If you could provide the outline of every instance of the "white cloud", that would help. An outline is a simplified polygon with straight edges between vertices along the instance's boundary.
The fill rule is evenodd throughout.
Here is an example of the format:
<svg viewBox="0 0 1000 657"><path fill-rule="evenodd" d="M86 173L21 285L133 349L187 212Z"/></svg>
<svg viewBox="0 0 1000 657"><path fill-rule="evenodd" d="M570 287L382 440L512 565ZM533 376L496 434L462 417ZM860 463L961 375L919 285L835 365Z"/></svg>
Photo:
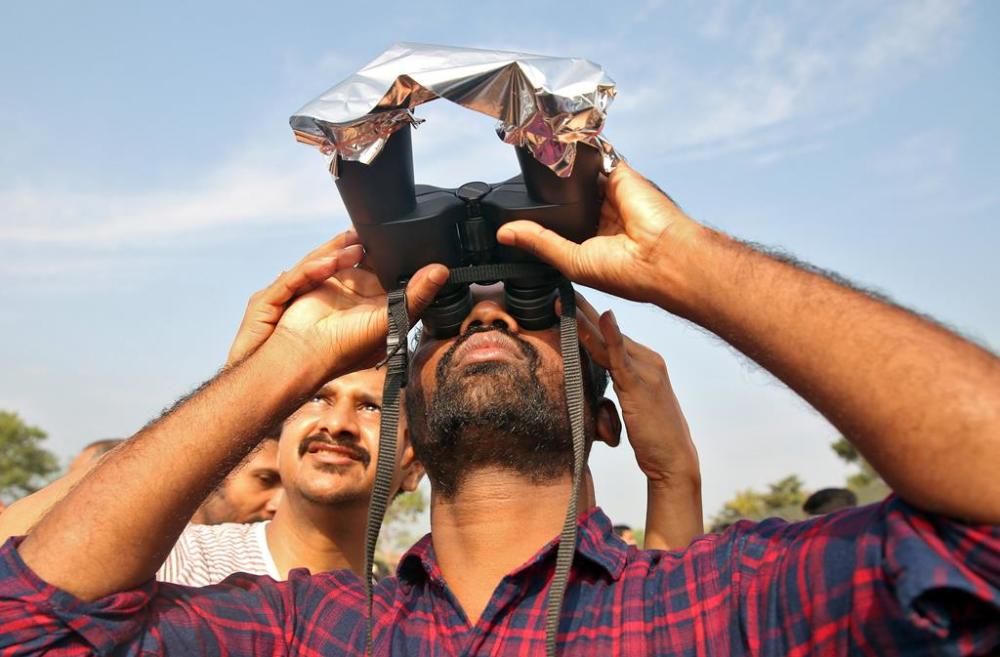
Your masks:
<svg viewBox="0 0 1000 657"><path fill-rule="evenodd" d="M342 211L335 189L322 172L323 162L319 155L302 152L300 158L285 157L279 161L259 154L242 153L194 180L170 189L111 194L80 192L24 186L0 191L0 212L5 218L0 228L0 239L9 244L68 244L97 247L165 239L194 232L234 225L297 221Z"/></svg>
<svg viewBox="0 0 1000 657"><path fill-rule="evenodd" d="M628 78L621 78L622 94L609 122L615 131L644 131L632 141L680 159L712 157L720 153L774 146L781 142L812 141L831 125L862 115L871 106L948 55L963 22L963 4L928 0L918 3L841 5L805 4L784 15L720 4L709 11L699 33L711 43L725 38L726 47L713 50L713 57L690 61L650 55L632 77L643 82L631 89Z"/></svg>

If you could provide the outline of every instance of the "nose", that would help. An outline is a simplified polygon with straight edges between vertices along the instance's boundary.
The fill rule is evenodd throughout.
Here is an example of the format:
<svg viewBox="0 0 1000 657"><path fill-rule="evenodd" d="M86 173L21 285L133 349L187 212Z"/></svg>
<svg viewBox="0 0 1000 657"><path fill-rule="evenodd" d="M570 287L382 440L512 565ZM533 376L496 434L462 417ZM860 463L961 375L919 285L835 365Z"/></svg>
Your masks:
<svg viewBox="0 0 1000 657"><path fill-rule="evenodd" d="M357 439L359 435L359 430L356 413L349 396L343 396L334 403L328 405L320 415L317 424L317 429L326 433L331 436L344 438L349 437Z"/></svg>
<svg viewBox="0 0 1000 657"><path fill-rule="evenodd" d="M265 513L267 518L273 518L279 505L280 505L284 495L284 487L278 486L270 497L265 507Z"/></svg>
<svg viewBox="0 0 1000 657"><path fill-rule="evenodd" d="M465 333L474 326L505 328L512 333L517 333L521 330L515 319L497 302L490 300L484 300L477 303L463 322L461 328L461 334Z"/></svg>

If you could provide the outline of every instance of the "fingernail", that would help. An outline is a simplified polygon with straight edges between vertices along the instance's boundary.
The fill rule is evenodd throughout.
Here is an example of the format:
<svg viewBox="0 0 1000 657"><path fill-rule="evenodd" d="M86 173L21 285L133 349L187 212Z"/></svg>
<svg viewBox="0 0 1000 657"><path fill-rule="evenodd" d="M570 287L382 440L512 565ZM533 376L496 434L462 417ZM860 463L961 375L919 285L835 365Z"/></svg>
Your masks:
<svg viewBox="0 0 1000 657"><path fill-rule="evenodd" d="M434 267L428 274L428 278L434 283L438 285L444 285L448 280L450 275L449 270L445 267Z"/></svg>
<svg viewBox="0 0 1000 657"><path fill-rule="evenodd" d="M615 315L612 309L608 311L609 318L615 328L618 328L618 323Z"/></svg>

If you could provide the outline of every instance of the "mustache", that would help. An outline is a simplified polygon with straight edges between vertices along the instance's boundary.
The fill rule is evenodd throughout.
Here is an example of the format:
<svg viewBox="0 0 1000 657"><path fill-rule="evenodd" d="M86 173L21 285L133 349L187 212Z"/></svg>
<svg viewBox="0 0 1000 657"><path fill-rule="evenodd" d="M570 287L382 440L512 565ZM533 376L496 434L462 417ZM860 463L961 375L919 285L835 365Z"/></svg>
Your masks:
<svg viewBox="0 0 1000 657"><path fill-rule="evenodd" d="M511 332L505 325L488 325L477 324L472 326L451 345L439 362L436 373L438 377L444 376L452 361L455 353L463 344L476 334L493 331L497 331L514 342L518 347L529 363L534 364L538 359L538 354L534 347Z"/></svg>
<svg viewBox="0 0 1000 657"><path fill-rule="evenodd" d="M340 449L348 453L350 457L360 462L363 466L368 467L371 461L371 455L367 450L359 446L355 440L351 439L330 436L325 434L315 434L308 437L301 442L298 448L298 454L301 459L314 443L319 443Z"/></svg>

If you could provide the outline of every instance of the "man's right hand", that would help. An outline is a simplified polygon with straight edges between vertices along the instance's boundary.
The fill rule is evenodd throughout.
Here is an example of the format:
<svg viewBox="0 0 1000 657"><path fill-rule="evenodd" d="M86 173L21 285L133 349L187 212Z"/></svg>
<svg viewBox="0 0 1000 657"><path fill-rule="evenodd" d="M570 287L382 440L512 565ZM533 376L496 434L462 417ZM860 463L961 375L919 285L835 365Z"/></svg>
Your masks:
<svg viewBox="0 0 1000 657"><path fill-rule="evenodd" d="M231 366L254 352L275 334L303 346L309 354L333 365L338 373L373 365L381 356L387 329L386 295L374 274L360 266L364 252L353 231L347 231L314 250L288 271L282 273L271 285L252 296L227 361ZM448 277L447 267L431 264L416 272L407 285L408 310L415 319L431 302Z"/></svg>

